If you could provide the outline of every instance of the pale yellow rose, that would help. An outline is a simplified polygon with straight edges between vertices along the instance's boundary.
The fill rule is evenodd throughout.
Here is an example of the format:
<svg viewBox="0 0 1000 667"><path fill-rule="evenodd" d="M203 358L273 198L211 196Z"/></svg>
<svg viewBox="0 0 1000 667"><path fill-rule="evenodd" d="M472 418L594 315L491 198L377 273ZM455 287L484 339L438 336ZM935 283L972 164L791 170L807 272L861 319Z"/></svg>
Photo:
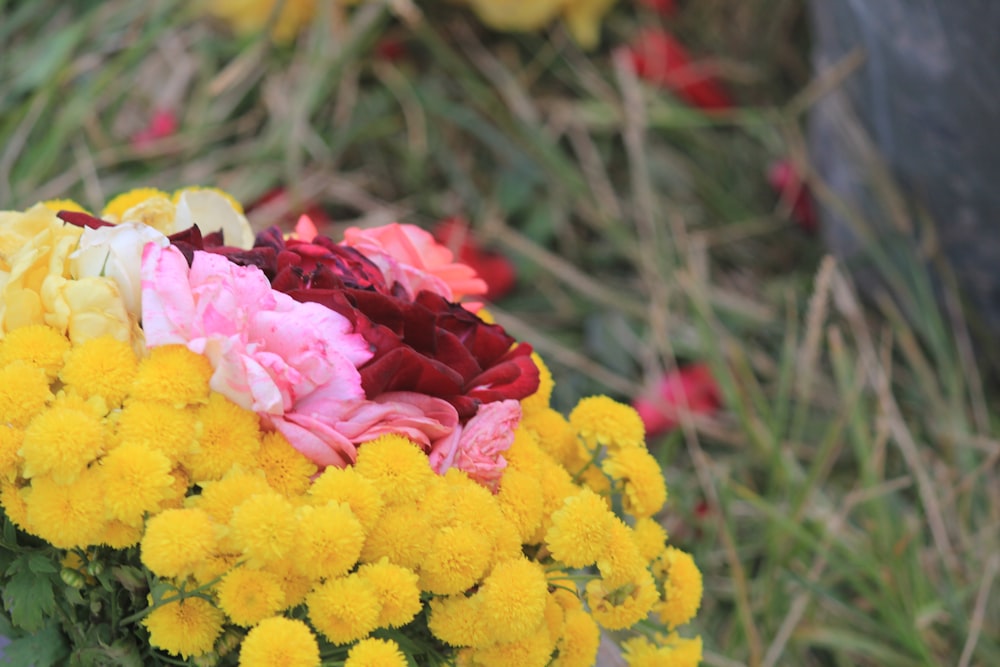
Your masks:
<svg viewBox="0 0 1000 667"><path fill-rule="evenodd" d="M109 335L122 342L131 342L134 334L133 325L115 280L104 277L90 277L78 279L66 279L60 276L49 276L43 284L41 298L46 311L45 323L67 334L74 344L102 336Z"/></svg>
<svg viewBox="0 0 1000 667"><path fill-rule="evenodd" d="M42 204L38 204L26 211L0 211L0 271L10 272L11 266L11 257L17 252L32 238L43 231L47 230L51 224L61 224L54 212Z"/></svg>

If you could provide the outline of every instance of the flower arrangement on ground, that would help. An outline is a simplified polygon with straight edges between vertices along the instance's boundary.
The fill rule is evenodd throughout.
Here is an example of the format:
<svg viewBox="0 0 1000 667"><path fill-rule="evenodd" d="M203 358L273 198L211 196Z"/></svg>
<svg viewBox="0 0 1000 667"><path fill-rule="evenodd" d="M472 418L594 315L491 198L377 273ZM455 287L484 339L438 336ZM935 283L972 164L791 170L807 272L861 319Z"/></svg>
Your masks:
<svg viewBox="0 0 1000 667"><path fill-rule="evenodd" d="M26 656L37 665L240 665L246 667L345 665L592 665L603 629L621 631L623 656L632 665L696 665L702 641L678 633L700 607L701 576L690 555L670 545L656 518L668 494L659 464L645 448L642 421L633 409L601 395L582 399L566 418L549 406L552 376L528 344L514 340L473 301L486 286L427 232L409 225L347 230L339 243L320 235L305 217L288 235L273 227L253 236L237 202L218 190L190 188L171 194L149 189L125 193L95 216L69 200L42 203L22 212L0 212L0 499L4 518L0 564L11 661Z"/></svg>

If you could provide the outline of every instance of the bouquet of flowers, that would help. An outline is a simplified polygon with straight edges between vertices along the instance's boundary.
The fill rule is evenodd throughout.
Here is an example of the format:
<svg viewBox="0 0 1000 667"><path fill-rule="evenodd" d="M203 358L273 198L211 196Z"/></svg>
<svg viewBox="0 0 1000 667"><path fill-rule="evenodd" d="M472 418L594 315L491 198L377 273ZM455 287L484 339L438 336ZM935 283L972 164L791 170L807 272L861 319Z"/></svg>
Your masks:
<svg viewBox="0 0 1000 667"><path fill-rule="evenodd" d="M701 576L690 555L670 545L656 517L667 496L660 466L645 448L642 422L634 409L603 396L585 398L565 417L550 407L552 376L528 344L514 340L473 299L486 290L481 280L420 228L404 225L347 230L339 243L320 235L306 218L287 234L274 227L254 236L237 202L219 190L190 188L171 194L145 188L117 197L96 217L70 201L48 201L21 212L0 212L0 498L3 526L0 556L7 660L19 665L240 665L246 667L461 665L594 665L603 628L615 632L631 665L696 665L702 640L678 634L701 604Z"/></svg>

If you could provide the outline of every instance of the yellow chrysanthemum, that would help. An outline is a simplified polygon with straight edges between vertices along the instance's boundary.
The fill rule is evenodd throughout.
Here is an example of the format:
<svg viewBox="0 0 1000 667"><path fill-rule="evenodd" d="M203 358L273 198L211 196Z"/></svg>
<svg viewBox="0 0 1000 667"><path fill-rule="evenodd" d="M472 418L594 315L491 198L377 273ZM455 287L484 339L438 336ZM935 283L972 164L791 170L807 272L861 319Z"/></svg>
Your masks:
<svg viewBox="0 0 1000 667"><path fill-rule="evenodd" d="M543 507L543 496L538 477L512 468L506 471L502 478L496 498L505 517L515 525L522 542L527 542L537 530L541 523Z"/></svg>
<svg viewBox="0 0 1000 667"><path fill-rule="evenodd" d="M662 638L661 645L654 644L650 639L644 636L637 636L623 641L621 645L623 658L629 667L660 667L666 665L673 667L696 667L700 664L702 657L702 641L700 636L692 639L679 637L676 633L671 633L668 637Z"/></svg>
<svg viewBox="0 0 1000 667"><path fill-rule="evenodd" d="M379 489L373 481L361 476L354 467L340 469L332 466L326 468L313 483L307 492L315 504L321 505L331 501L346 503L361 523L366 533L370 532L376 524L383 510L384 502Z"/></svg>
<svg viewBox="0 0 1000 667"><path fill-rule="evenodd" d="M215 551L216 540L214 527L207 513L196 508L166 510L150 518L147 523L145 533L141 542L141 559L150 570L162 578L183 577L189 574L201 562L209 558Z"/></svg>
<svg viewBox="0 0 1000 667"><path fill-rule="evenodd" d="M527 419L541 412L549 410L551 395L554 388L554 380L551 372L538 353L533 352L531 358L539 372L539 386L535 393L521 400L523 417Z"/></svg>
<svg viewBox="0 0 1000 667"><path fill-rule="evenodd" d="M504 637L505 628L488 625L482 612L483 602L480 596L467 597L463 595L442 597L432 597L429 603L428 627L433 635L442 641L453 646L470 646L474 647L487 646L498 642Z"/></svg>
<svg viewBox="0 0 1000 667"><path fill-rule="evenodd" d="M555 641L550 636L546 628L542 626L531 634L518 640L507 642L501 642L488 647L484 647L474 650L472 657L476 664L485 667L507 667L514 665L521 667L545 667L549 664Z"/></svg>
<svg viewBox="0 0 1000 667"><path fill-rule="evenodd" d="M439 595L455 594L471 588L481 577L490 563L492 554L492 539L476 526L467 525L447 526L436 531L432 547L420 566L420 588Z"/></svg>
<svg viewBox="0 0 1000 667"><path fill-rule="evenodd" d="M533 433L539 446L557 461L565 465L578 458L579 443L574 432L566 418L556 410L546 407L526 416L522 422L522 427Z"/></svg>
<svg viewBox="0 0 1000 667"><path fill-rule="evenodd" d="M377 623L378 627L400 627L410 622L422 609L421 594L416 573L409 569L390 563L385 558L375 563L364 564L358 568L357 575L371 583L382 606Z"/></svg>
<svg viewBox="0 0 1000 667"><path fill-rule="evenodd" d="M608 508L605 500L588 489L582 489L579 493L566 499L562 508L552 514L552 524L545 536L545 541L554 558L571 567L585 567L594 563L603 551L611 533L615 518L613 514Z"/></svg>
<svg viewBox="0 0 1000 667"><path fill-rule="evenodd" d="M237 405L221 394L213 392L209 396L207 403L199 408L197 417L200 427L196 445L185 461L195 482L221 479L233 466L254 467L261 440L259 417L253 412Z"/></svg>
<svg viewBox="0 0 1000 667"><path fill-rule="evenodd" d="M431 468L428 457L415 443L400 435L388 434L359 446L355 468L360 475L374 482L382 494L387 504L414 502L431 482L435 474Z"/></svg>
<svg viewBox="0 0 1000 667"><path fill-rule="evenodd" d="M116 549L124 549L139 544L143 534L142 526L133 525L117 520L106 521L97 540L97 543Z"/></svg>
<svg viewBox="0 0 1000 667"><path fill-rule="evenodd" d="M56 482L66 484L75 480L80 473L104 451L104 431L101 420L92 414L76 409L61 406L51 408L36 416L25 429L22 447L20 452L24 460L24 477L29 478L50 473Z"/></svg>
<svg viewBox="0 0 1000 667"><path fill-rule="evenodd" d="M209 394L209 381L213 371L208 359L189 350L181 345L164 345L152 349L149 356L141 361L131 388L130 395L132 399L163 402L178 408L207 402Z"/></svg>
<svg viewBox="0 0 1000 667"><path fill-rule="evenodd" d="M44 206L55 213L62 211L68 211L84 213L89 213L82 205L71 199L49 199L40 203Z"/></svg>
<svg viewBox="0 0 1000 667"><path fill-rule="evenodd" d="M504 638L508 641L516 641L526 637L542 625L547 599L547 581L543 567L538 563L521 557L497 564L474 596L482 600L482 614L487 624L502 629Z"/></svg>
<svg viewBox="0 0 1000 667"><path fill-rule="evenodd" d="M665 529L654 518L642 518L637 521L633 527L633 536L643 558L648 562L657 557L664 549L668 537Z"/></svg>
<svg viewBox="0 0 1000 667"><path fill-rule="evenodd" d="M193 504L208 513L214 522L225 525L230 522L234 509L249 498L258 494L269 492L273 492L262 474L241 469L233 469L220 480L212 482L205 482L200 485L202 489L201 493L192 500Z"/></svg>
<svg viewBox="0 0 1000 667"><path fill-rule="evenodd" d="M241 643L239 662L240 667L318 667L321 663L319 648L316 638L306 623L300 620L276 616L262 621L248 633Z"/></svg>
<svg viewBox="0 0 1000 667"><path fill-rule="evenodd" d="M346 577L329 580L318 586L307 597L306 601L309 617L314 627L334 644L345 644L365 637L377 627L381 604L374 586L370 581L355 574Z"/></svg>
<svg viewBox="0 0 1000 667"><path fill-rule="evenodd" d="M407 667L409 663L396 642L390 639L366 638L351 647L343 667Z"/></svg>
<svg viewBox="0 0 1000 667"><path fill-rule="evenodd" d="M660 463L643 447L627 447L609 451L607 458L602 462L602 468L614 481L623 485L624 492L622 499L624 511L638 518L651 517L661 509L667 498L667 490Z"/></svg>
<svg viewBox="0 0 1000 667"><path fill-rule="evenodd" d="M295 513L296 530L295 545L296 562L301 573L314 579L330 578L344 575L356 564L366 537L360 523L346 504L331 502L323 506L306 506L298 508Z"/></svg>
<svg viewBox="0 0 1000 667"><path fill-rule="evenodd" d="M510 447L503 455L508 464L508 470L517 469L534 476L540 475L542 462L546 459L547 455L541 447L534 431L524 427L523 421L514 431L514 439Z"/></svg>
<svg viewBox="0 0 1000 667"><path fill-rule="evenodd" d="M176 408L164 403L130 399L118 415L116 424L118 441L122 443L133 443L147 448L159 450L172 461L182 460L194 445L197 431L197 413L196 409Z"/></svg>
<svg viewBox="0 0 1000 667"><path fill-rule="evenodd" d="M433 526L425 513L416 504L405 504L388 508L383 511L379 519L367 535L361 556L362 562L375 562L384 557L396 564L413 569L417 569L432 546L434 537Z"/></svg>
<svg viewBox="0 0 1000 667"><path fill-rule="evenodd" d="M24 492L28 529L57 548L68 549L87 546L99 543L104 523L103 489L99 475L91 470L78 475L72 484L59 484L49 476L38 477L32 480L30 489Z"/></svg>
<svg viewBox="0 0 1000 667"><path fill-rule="evenodd" d="M285 596L279 579L270 573L245 567L239 567L229 572L215 588L219 606L233 623L246 627L250 627L276 614L285 607Z"/></svg>
<svg viewBox="0 0 1000 667"><path fill-rule="evenodd" d="M126 443L116 448L101 459L100 470L104 480L105 506L110 517L128 523L135 523L141 520L145 513L157 511L161 501L168 497L175 479L171 475L172 463L166 456L157 450L151 450L134 443Z"/></svg>
<svg viewBox="0 0 1000 667"><path fill-rule="evenodd" d="M0 481L0 506L2 506L4 513L12 523L23 530L27 530L27 521L28 510L24 495L22 492L22 488L17 482Z"/></svg>
<svg viewBox="0 0 1000 667"><path fill-rule="evenodd" d="M279 580L285 595L286 610L301 605L305 600L308 593L312 590L314 583L312 579L302 575L297 569L295 555L294 553L284 558L270 562L262 569L275 575Z"/></svg>
<svg viewBox="0 0 1000 667"><path fill-rule="evenodd" d="M562 629L562 634L557 644L558 656L552 663L552 667L590 667L595 664L600 643L600 628L588 612L582 609L572 609L566 612Z"/></svg>
<svg viewBox="0 0 1000 667"><path fill-rule="evenodd" d="M646 569L648 562L642 555L636 543L632 529L615 516L609 532L609 538L597 559L596 563L607 587L613 587L621 585L638 578L640 571Z"/></svg>
<svg viewBox="0 0 1000 667"><path fill-rule="evenodd" d="M175 206L179 204L182 196L186 193L206 192L213 192L226 199L231 206L240 214L244 214L245 211L241 203L229 193L219 188L200 186L190 186L176 190L172 195L171 200Z"/></svg>
<svg viewBox="0 0 1000 667"><path fill-rule="evenodd" d="M569 418L570 425L587 444L590 449L595 449L599 445L606 445L612 447L627 447L643 445L645 437L644 425L639 415L632 407L618 402L606 396L593 396L580 400L571 412Z"/></svg>
<svg viewBox="0 0 1000 667"><path fill-rule="evenodd" d="M7 334L0 344L0 368L16 361L23 361L42 368L50 379L54 379L62 368L64 357L70 348L70 342L62 333L48 326L42 325L30 325L15 329Z"/></svg>
<svg viewBox="0 0 1000 667"><path fill-rule="evenodd" d="M193 597L188 599L168 601L154 610L142 621L150 633L150 644L173 655L178 655L185 659L198 656L212 650L215 640L221 633L225 618L222 611L203 598Z"/></svg>
<svg viewBox="0 0 1000 667"><path fill-rule="evenodd" d="M542 521L537 533L527 542L533 544L542 542L552 523L552 515L562 507L566 499L578 493L580 489L574 484L570 475L565 469L546 455L541 461L539 473L540 487L542 489L543 503Z"/></svg>
<svg viewBox="0 0 1000 667"><path fill-rule="evenodd" d="M604 581L597 579L588 582L586 589L587 602L594 619L602 626L610 630L620 630L633 625L647 616L659 597L655 582L648 570L642 569L635 580L609 589Z"/></svg>
<svg viewBox="0 0 1000 667"><path fill-rule="evenodd" d="M295 509L288 499L274 491L268 491L251 497L234 509L230 524L231 535L235 543L249 558L251 564L265 563L283 557L299 546L294 543L296 536Z"/></svg>
<svg viewBox="0 0 1000 667"><path fill-rule="evenodd" d="M38 414L53 397L47 377L43 369L25 362L16 362L0 367L0 424L9 424L13 426L24 426L37 414Z"/></svg>
<svg viewBox="0 0 1000 667"><path fill-rule="evenodd" d="M138 362L130 345L109 336L100 336L73 347L66 357L65 365L59 375L60 380L69 388L86 398L96 395L105 398L110 408L119 407L127 394L136 374Z"/></svg>
<svg viewBox="0 0 1000 667"><path fill-rule="evenodd" d="M292 446L280 432L274 431L263 435L256 457L256 466L264 471L268 482L272 488L289 497L301 495L311 487L311 477L317 473L317 466Z"/></svg>
<svg viewBox="0 0 1000 667"><path fill-rule="evenodd" d="M215 583L234 568L243 560L242 554L223 551L225 538L219 538L217 545L217 551L209 554L195 565L190 574L199 585L207 585Z"/></svg>
<svg viewBox="0 0 1000 667"><path fill-rule="evenodd" d="M23 442L23 429L17 428L11 425L0 423L0 481L12 482L16 479L23 461L22 457L18 454Z"/></svg>
<svg viewBox="0 0 1000 667"><path fill-rule="evenodd" d="M121 194L115 197L107 203L101 213L101 218L115 222L121 221L125 212L139 204L155 197L170 198L167 193L154 188L138 188Z"/></svg>
<svg viewBox="0 0 1000 667"><path fill-rule="evenodd" d="M579 484L584 485L595 493L604 497L610 496L612 490L611 485L611 481L601 468L594 464L587 464L582 470L578 467L569 469L576 471L576 478Z"/></svg>
<svg viewBox="0 0 1000 667"><path fill-rule="evenodd" d="M654 606L654 610L670 630L688 622L695 616L700 605L703 592L703 582L702 575L690 554L673 547L667 547L654 564L653 569L654 576L663 581L663 599Z"/></svg>

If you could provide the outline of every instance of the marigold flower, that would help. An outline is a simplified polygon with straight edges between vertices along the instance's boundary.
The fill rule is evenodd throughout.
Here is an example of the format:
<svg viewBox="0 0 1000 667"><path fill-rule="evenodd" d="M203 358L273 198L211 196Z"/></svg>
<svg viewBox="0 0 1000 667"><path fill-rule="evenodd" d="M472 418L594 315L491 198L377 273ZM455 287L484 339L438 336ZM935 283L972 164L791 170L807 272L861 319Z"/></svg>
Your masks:
<svg viewBox="0 0 1000 667"><path fill-rule="evenodd" d="M378 521L367 535L361 556L362 562L373 562L385 557L391 562L412 569L417 569L426 557L432 546L434 537L434 528L426 512L413 503L393 506L383 511Z"/></svg>
<svg viewBox="0 0 1000 667"><path fill-rule="evenodd" d="M543 507L543 495L539 483L539 478L517 469L506 470L502 479L496 498L501 510L506 518L516 527L522 542L526 542L534 535L541 523Z"/></svg>
<svg viewBox="0 0 1000 667"><path fill-rule="evenodd" d="M622 498L624 511L638 518L650 517L661 509L667 498L667 491L660 463L643 447L628 447L609 451L607 457L601 464L602 469L616 482L623 484L624 493Z"/></svg>
<svg viewBox="0 0 1000 667"><path fill-rule="evenodd" d="M642 570L646 569L648 561L643 557L635 540L633 531L616 516L612 523L608 540L597 559L596 564L608 588L636 579Z"/></svg>
<svg viewBox="0 0 1000 667"><path fill-rule="evenodd" d="M23 443L20 452L24 460L23 476L29 478L50 473L55 482L65 484L72 482L92 462L103 453L105 442L101 419L88 412L68 407L54 406L35 417L25 429Z"/></svg>
<svg viewBox="0 0 1000 667"><path fill-rule="evenodd" d="M266 564L262 569L275 575L279 580L285 595L285 609L292 609L302 604L313 588L315 582L310 578L304 576L298 571L293 554Z"/></svg>
<svg viewBox="0 0 1000 667"><path fill-rule="evenodd" d="M359 448L355 468L359 474L373 482L380 491L387 504L407 503L415 501L424 491L434 477L434 472L431 468L427 456L410 440L401 436L388 434L366 443Z"/></svg>
<svg viewBox="0 0 1000 667"><path fill-rule="evenodd" d="M360 522L366 534L371 532L381 515L385 503L376 483L360 475L354 467L344 468L328 467L315 480L307 491L315 504L324 504L331 501L346 503Z"/></svg>
<svg viewBox="0 0 1000 667"><path fill-rule="evenodd" d="M225 615L209 601L198 597L185 598L187 599L169 601L156 608L142 621L150 633L150 644L185 659L201 655L211 650L217 637L221 634Z"/></svg>
<svg viewBox="0 0 1000 667"><path fill-rule="evenodd" d="M659 667L666 665L673 667L696 667L700 664L702 657L702 640L700 636L691 639L679 637L676 633L672 633L661 639L661 645L657 646L647 637L641 635L623 641L621 645L622 651L622 656L629 667Z"/></svg>
<svg viewBox="0 0 1000 667"><path fill-rule="evenodd" d="M261 472L236 468L231 470L220 480L200 483L201 493L191 499L194 505L207 513L213 521L226 526L231 520L234 509L249 498L272 490Z"/></svg>
<svg viewBox="0 0 1000 667"><path fill-rule="evenodd" d="M215 551L216 541L213 524L208 514L200 509L192 508L166 510L148 519L141 543L141 560L154 573L162 578L183 577L192 572L196 565L208 558Z"/></svg>
<svg viewBox="0 0 1000 667"><path fill-rule="evenodd" d="M172 463L162 452L148 449L137 443L125 443L113 450L101 459L100 471L103 481L105 507L110 517L131 524L141 523L144 513L158 510L160 502L169 496L174 479L171 473Z"/></svg>
<svg viewBox="0 0 1000 667"><path fill-rule="evenodd" d="M365 637L377 627L381 604L375 587L368 579L353 574L346 577L328 580L314 589L307 597L306 602L310 619L314 627L334 644L345 644Z"/></svg>
<svg viewBox="0 0 1000 667"><path fill-rule="evenodd" d="M12 481L0 481L0 506L2 506L4 513L11 521L14 525L23 530L28 530L28 523L27 519L28 509L21 487L16 483Z"/></svg>
<svg viewBox="0 0 1000 667"><path fill-rule="evenodd" d="M165 403L130 398L119 413L116 421L117 437L121 443L134 443L143 447L160 451L172 461L182 460L194 445L198 426L196 409L177 408Z"/></svg>
<svg viewBox="0 0 1000 667"><path fill-rule="evenodd" d="M633 625L647 616L658 598L657 588L652 576L648 570L642 569L635 580L622 585L608 587L605 581L598 579L588 582L586 589L587 602L594 619L602 626L610 630L620 630Z"/></svg>
<svg viewBox="0 0 1000 667"><path fill-rule="evenodd" d="M558 654L551 667L589 667L595 664L600 643L600 628L588 612L580 608L568 610L565 615L561 636L557 644Z"/></svg>
<svg viewBox="0 0 1000 667"><path fill-rule="evenodd" d="M66 387L78 393L83 397L102 396L111 408L119 407L127 394L137 372L138 362L130 345L126 342L120 341L110 336L100 336L86 341L73 347L66 356L65 365L59 373L59 378ZM162 424L156 424L158 429Z"/></svg>
<svg viewBox="0 0 1000 667"><path fill-rule="evenodd" d="M197 482L220 479L234 466L252 467L255 463L261 440L260 423L256 414L237 405L221 394L212 391L207 402L198 409L197 419L200 427L196 445L183 463L189 468L193 480Z"/></svg>
<svg viewBox="0 0 1000 667"><path fill-rule="evenodd" d="M0 481L13 482L16 478L23 460L19 453L23 440L23 429L17 428L11 425L0 422Z"/></svg>
<svg viewBox="0 0 1000 667"><path fill-rule="evenodd" d="M203 356L192 352L182 345L163 345L152 349L149 356L141 361L129 393L131 399L163 402L177 408L206 403L209 396L209 382L212 372L211 363Z"/></svg>
<svg viewBox="0 0 1000 667"><path fill-rule="evenodd" d="M386 559L382 559L377 562L361 565L358 569L358 576L369 581L373 585L377 597L381 602L381 609L377 623L378 627L400 627L410 622L422 609L421 592L418 583L418 575L410 569L391 563Z"/></svg>
<svg viewBox="0 0 1000 667"><path fill-rule="evenodd" d="M250 631L241 643L239 662L240 667L318 667L321 663L319 648L316 638L306 623L300 620L276 616L263 620Z"/></svg>
<svg viewBox="0 0 1000 667"><path fill-rule="evenodd" d="M645 432L642 420L637 412L632 407L618 402L606 396L593 396L580 400L569 416L570 423L591 450L600 445L606 445L612 448L638 446L644 444Z"/></svg>
<svg viewBox="0 0 1000 667"><path fill-rule="evenodd" d="M569 464L577 459L580 446L575 433L568 421L562 414L551 408L545 407L526 415L521 425L534 435L539 446L557 461L564 465Z"/></svg>
<svg viewBox="0 0 1000 667"><path fill-rule="evenodd" d="M643 558L648 562L653 561L664 549L668 537L665 529L653 518L638 519L633 527L633 536Z"/></svg>
<svg viewBox="0 0 1000 667"><path fill-rule="evenodd" d="M547 598L547 582L543 568L539 563L521 557L498 563L483 582L475 597L482 599L482 614L488 625L503 629L505 640L512 641L523 639L533 632L543 621Z"/></svg>
<svg viewBox="0 0 1000 667"><path fill-rule="evenodd" d="M298 508L295 513L296 533L294 540L297 565L301 573L314 579L332 578L346 574L357 562L365 540L364 530L348 505L334 502L321 506L306 506Z"/></svg>
<svg viewBox="0 0 1000 667"><path fill-rule="evenodd" d="M229 571L215 588L219 606L233 623L246 627L252 626L277 613L285 607L285 597L278 577L268 572L242 566Z"/></svg>
<svg viewBox="0 0 1000 667"><path fill-rule="evenodd" d="M114 549L124 549L139 544L143 534L142 526L133 525L117 520L106 521L96 542Z"/></svg>
<svg viewBox="0 0 1000 667"><path fill-rule="evenodd" d="M507 667L513 665L520 667L546 667L550 662L552 651L555 645L555 639L551 637L546 627L542 625L535 632L518 640L506 642L500 642L491 646L478 648L472 652L472 658L476 664L485 667Z"/></svg>
<svg viewBox="0 0 1000 667"><path fill-rule="evenodd" d="M567 470L547 456L540 458L540 467L539 476L543 497L543 517L537 533L530 539L529 543L534 544L542 542L552 525L552 516L563 506L566 499L578 493L580 489L573 482Z"/></svg>
<svg viewBox="0 0 1000 667"><path fill-rule="evenodd" d="M615 518L604 499L588 489L582 489L579 493L566 499L561 509L553 513L551 517L552 524L545 536L545 541L554 558L571 567L584 567L593 564L603 551L609 539Z"/></svg>
<svg viewBox="0 0 1000 667"><path fill-rule="evenodd" d="M653 575L664 583L662 599L654 605L654 610L663 622L671 629L688 622L695 616L700 605L703 592L703 582L701 573L690 554L673 547L666 547L653 566Z"/></svg>
<svg viewBox="0 0 1000 667"><path fill-rule="evenodd" d="M446 526L436 531L431 548L420 567L420 589L439 595L455 594L466 590L473 586L483 574L490 563L492 555L492 539L478 527L467 523L454 526Z"/></svg>
<svg viewBox="0 0 1000 667"><path fill-rule="evenodd" d="M317 466L292 446L280 432L275 431L263 434L256 457L256 467L264 471L269 485L287 497L297 496L307 492L311 485L311 478L317 473Z"/></svg>
<svg viewBox="0 0 1000 667"><path fill-rule="evenodd" d="M361 640L350 649L343 667L407 667L409 663L396 642L390 639L367 638Z"/></svg>
<svg viewBox="0 0 1000 667"><path fill-rule="evenodd" d="M234 509L230 524L231 535L235 543L249 558L251 564L263 563L283 557L298 546L294 542L296 536L295 509L288 499L273 490L252 496Z"/></svg>
<svg viewBox="0 0 1000 667"><path fill-rule="evenodd" d="M44 370L37 366L21 361L0 366L0 424L8 424L12 426L24 426L54 397Z"/></svg>
<svg viewBox="0 0 1000 667"><path fill-rule="evenodd" d="M92 545L99 542L104 523L103 490L100 477L96 472L88 470L82 473L70 484L59 484L50 476L37 477L31 481L30 489L24 492L27 529L58 548L67 549Z"/></svg>
<svg viewBox="0 0 1000 667"><path fill-rule="evenodd" d="M502 639L505 628L490 626L482 612L483 605L482 598L477 595L470 596L457 595L444 597L432 597L429 603L428 627L435 637L452 646L486 646L496 643Z"/></svg>
<svg viewBox="0 0 1000 667"><path fill-rule="evenodd" d="M54 379L63 365L63 359L71 344L65 335L46 325L28 325L9 332L0 342L0 368L16 361L23 361L42 368L50 379Z"/></svg>

